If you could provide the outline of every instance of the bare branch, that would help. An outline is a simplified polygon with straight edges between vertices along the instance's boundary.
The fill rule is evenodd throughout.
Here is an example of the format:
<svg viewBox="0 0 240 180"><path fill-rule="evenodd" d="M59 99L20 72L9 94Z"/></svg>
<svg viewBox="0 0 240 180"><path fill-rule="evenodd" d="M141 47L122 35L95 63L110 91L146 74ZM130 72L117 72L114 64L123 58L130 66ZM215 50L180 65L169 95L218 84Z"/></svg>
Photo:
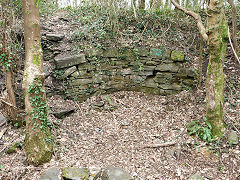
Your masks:
<svg viewBox="0 0 240 180"><path fill-rule="evenodd" d="M175 145L177 143L174 141L172 142L168 142L159 144L145 145L144 144L143 148L154 148L163 147Z"/></svg>
<svg viewBox="0 0 240 180"><path fill-rule="evenodd" d="M236 59L240 65L240 61L238 56L234 48L231 40L231 36L230 31L228 26L228 35L230 44Z"/></svg>
<svg viewBox="0 0 240 180"><path fill-rule="evenodd" d="M17 107L10 103L6 101L2 98L0 96L0 99L1 101L9 106L14 108L17 109Z"/></svg>
<svg viewBox="0 0 240 180"><path fill-rule="evenodd" d="M197 21L197 25L199 29L199 31L205 41L209 40L208 39L208 36L206 32L206 30L202 22L201 17L199 14L193 12L186 9L178 4L175 0L171 0L172 4L178 9L182 11L186 14L191 16Z"/></svg>

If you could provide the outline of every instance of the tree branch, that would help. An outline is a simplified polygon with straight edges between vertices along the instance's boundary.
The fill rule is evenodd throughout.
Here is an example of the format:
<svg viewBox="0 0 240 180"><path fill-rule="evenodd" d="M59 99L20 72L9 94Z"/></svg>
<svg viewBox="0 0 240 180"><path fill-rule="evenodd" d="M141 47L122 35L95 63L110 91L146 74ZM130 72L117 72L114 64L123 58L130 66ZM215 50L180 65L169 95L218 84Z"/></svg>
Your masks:
<svg viewBox="0 0 240 180"><path fill-rule="evenodd" d="M228 26L228 35L230 44L236 59L240 65L240 61L238 56L234 48L231 40L231 36L230 31Z"/></svg>
<svg viewBox="0 0 240 180"><path fill-rule="evenodd" d="M175 145L177 143L174 141L170 142L167 142L159 144L156 144L144 145L143 148L154 148L163 147Z"/></svg>
<svg viewBox="0 0 240 180"><path fill-rule="evenodd" d="M192 16L197 22L197 26L199 30L200 33L205 41L209 40L208 39L208 35L206 34L206 30L202 22L201 17L199 14L193 12L186 9L178 4L175 0L171 0L172 4L178 9L182 11L186 14Z"/></svg>

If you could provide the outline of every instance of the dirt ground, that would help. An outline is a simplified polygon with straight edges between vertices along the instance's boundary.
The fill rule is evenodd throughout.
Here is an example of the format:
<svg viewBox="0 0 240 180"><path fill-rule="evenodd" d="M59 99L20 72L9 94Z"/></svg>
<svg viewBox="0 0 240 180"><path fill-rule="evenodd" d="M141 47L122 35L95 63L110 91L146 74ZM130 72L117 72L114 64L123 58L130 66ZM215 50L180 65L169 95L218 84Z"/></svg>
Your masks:
<svg viewBox="0 0 240 180"><path fill-rule="evenodd" d="M240 150L239 145L231 146L227 144L227 136L230 130L235 130L240 137L240 102L239 87L240 81L239 66L234 63L231 59L227 58L226 67L227 80L225 92L226 100L224 109L225 111L225 121L227 125L226 135L221 142L211 144L207 144L194 137L188 135L186 127L189 122L197 119L201 120L205 114L205 92L204 87L187 91L184 91L177 95L165 96L155 96L137 92L117 92L112 94L93 97L82 103L78 103L71 100L65 100L61 97L57 95L48 98L48 104L52 112L53 111L63 110L75 108L75 112L63 119L57 119L52 113L49 116L50 121L58 126L53 131L56 138L54 156L50 162L38 167L35 167L27 164L24 149L17 149L17 153L7 154L6 151L14 142L23 142L25 132L24 128L17 129L7 124L0 128L0 132L6 128L5 132L0 139L0 179L4 180L13 179L22 179L37 180L43 171L50 167L56 166L61 168L66 167L99 167L114 166L123 168L128 172L137 180L178 179L186 179L193 174L197 173L210 180L220 179L225 180L235 180L240 179ZM105 103L104 108L97 108L93 106L100 100ZM111 100L111 106L105 99Z"/></svg>
<svg viewBox="0 0 240 180"><path fill-rule="evenodd" d="M154 96L136 92L118 92L107 96L117 108L114 111L94 109L93 106L97 99L105 100L104 95L98 98L93 97L80 104L69 100L64 100L59 96L54 96L47 100L52 111L76 107L75 112L69 116L63 119L58 119L50 114L48 118L60 126L55 130L56 140L55 154L53 158L50 162L38 167L30 166L26 164L24 150L19 148L15 154L1 153L0 163L2 166L0 170L0 179L38 179L41 173L48 168L53 166L64 167L99 167L114 166L121 167L127 171L137 179L141 180L146 179L150 180L157 179L186 179L193 174L198 173L207 179L240 179L240 152L239 145L235 146L228 146L225 141L214 146L210 146L196 138L189 136L186 129L186 125L193 120L200 119L204 116L205 110L204 93L200 90L193 91L184 91L177 95L169 96ZM7 130L1 139L0 150L10 146L13 142L20 141L22 142L24 138L24 129L15 129L7 124ZM230 125L239 122L239 109L230 111L225 106L225 118L228 125L228 130L235 127ZM153 147L168 142L173 143L162 147Z"/></svg>

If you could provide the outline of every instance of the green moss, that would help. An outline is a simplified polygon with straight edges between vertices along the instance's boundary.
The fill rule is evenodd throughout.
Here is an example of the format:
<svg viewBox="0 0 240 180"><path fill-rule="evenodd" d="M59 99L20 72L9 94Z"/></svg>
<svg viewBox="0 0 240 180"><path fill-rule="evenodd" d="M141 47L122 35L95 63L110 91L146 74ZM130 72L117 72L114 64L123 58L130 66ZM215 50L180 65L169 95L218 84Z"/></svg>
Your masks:
<svg viewBox="0 0 240 180"><path fill-rule="evenodd" d="M214 24L213 23L214 27L218 26L217 32L216 29L212 28L211 32L213 35L217 35L217 39L213 38L210 43L209 41L210 47L210 58L208 66L207 77L207 86L206 88L208 89L207 94L207 110L206 114L207 120L211 123L213 136L220 138L223 136L225 130L225 126L226 126L223 119L224 115L223 104L224 102L223 97L225 77L224 72L223 74L224 59L226 51L228 39L228 26L225 19L224 15L223 8L220 13L223 13L223 14L220 15L222 19L222 21L218 24ZM215 104L209 104L209 97L213 100ZM213 80L212 78L214 84L209 87L210 81L213 76ZM214 88L210 90L209 89L209 88Z"/></svg>
<svg viewBox="0 0 240 180"><path fill-rule="evenodd" d="M225 18L222 20L222 22L220 26L221 35L222 39L224 42L228 42L228 25Z"/></svg>
<svg viewBox="0 0 240 180"><path fill-rule="evenodd" d="M37 8L39 7L39 0L34 0L34 3Z"/></svg>
<svg viewBox="0 0 240 180"><path fill-rule="evenodd" d="M27 155L27 159L29 163L34 165L37 166L50 161L52 157L53 151L53 146L52 142L48 142L44 139L50 138L43 132L40 131L36 132L32 132L30 136L29 132L25 137L25 150Z"/></svg>
<svg viewBox="0 0 240 180"><path fill-rule="evenodd" d="M175 61L184 61L184 52L182 51L172 51L171 55L171 59Z"/></svg>
<svg viewBox="0 0 240 180"><path fill-rule="evenodd" d="M213 110L208 109L207 112L207 120L208 120L212 127L212 132L213 136L218 137L216 138L221 138L223 135L225 130L225 126L226 126L224 122L223 120L222 122L223 114L224 116L223 108L221 104L218 104L220 105L216 105L218 106Z"/></svg>
<svg viewBox="0 0 240 180"><path fill-rule="evenodd" d="M7 151L8 155L9 154L15 153L17 148L21 147L21 146L20 142L15 142Z"/></svg>
<svg viewBox="0 0 240 180"><path fill-rule="evenodd" d="M33 55L33 64L37 65L39 68L41 64L41 58L37 55Z"/></svg>
<svg viewBox="0 0 240 180"><path fill-rule="evenodd" d="M70 179L75 179L88 180L89 176L90 176L90 172L89 169L85 168L63 168L62 172L62 176L65 178Z"/></svg>

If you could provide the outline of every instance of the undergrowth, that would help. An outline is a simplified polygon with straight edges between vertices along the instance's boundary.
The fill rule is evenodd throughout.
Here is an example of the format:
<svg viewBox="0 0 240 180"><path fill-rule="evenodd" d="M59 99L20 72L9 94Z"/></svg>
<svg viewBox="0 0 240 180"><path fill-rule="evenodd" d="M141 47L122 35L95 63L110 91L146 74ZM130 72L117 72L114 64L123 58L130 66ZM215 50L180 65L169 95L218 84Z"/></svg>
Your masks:
<svg viewBox="0 0 240 180"><path fill-rule="evenodd" d="M76 27L71 35L70 40L83 50L89 48L89 44L94 47L103 49L107 47L123 47L132 48L137 46L152 47L159 47L164 46L181 48L190 46L194 51L198 49L198 30L194 21L183 13L179 11L174 11L167 9L159 9L153 12L147 11L137 11L137 17L135 17L132 9L118 9L113 16L111 13L111 7L102 8L101 6L94 4L90 5L86 4L76 8L66 8L67 12L66 18Z"/></svg>

